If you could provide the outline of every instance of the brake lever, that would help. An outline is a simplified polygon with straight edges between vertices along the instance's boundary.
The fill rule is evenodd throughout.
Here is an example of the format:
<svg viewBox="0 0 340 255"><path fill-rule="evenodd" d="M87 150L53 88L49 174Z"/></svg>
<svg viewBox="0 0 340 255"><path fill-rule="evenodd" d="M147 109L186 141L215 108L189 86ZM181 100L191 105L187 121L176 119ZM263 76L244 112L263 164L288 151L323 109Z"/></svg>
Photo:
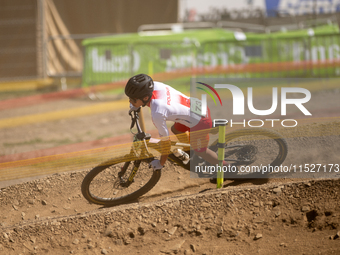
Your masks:
<svg viewBox="0 0 340 255"><path fill-rule="evenodd" d="M136 122L136 117L132 117L131 115L132 122L130 128L130 130L133 128Z"/></svg>
<svg viewBox="0 0 340 255"><path fill-rule="evenodd" d="M138 118L138 113L140 112L141 108L140 106L137 110L130 110L129 113L130 117L131 115L132 122L130 128L131 129L132 129L136 123L136 121ZM132 116L132 112L134 112L134 117Z"/></svg>

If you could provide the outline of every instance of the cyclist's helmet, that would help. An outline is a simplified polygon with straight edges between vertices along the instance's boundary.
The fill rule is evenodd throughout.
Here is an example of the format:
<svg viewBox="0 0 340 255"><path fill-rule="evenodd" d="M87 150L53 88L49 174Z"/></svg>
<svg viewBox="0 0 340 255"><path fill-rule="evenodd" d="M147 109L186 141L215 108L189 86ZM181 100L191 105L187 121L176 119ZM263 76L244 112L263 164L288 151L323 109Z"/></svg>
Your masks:
<svg viewBox="0 0 340 255"><path fill-rule="evenodd" d="M144 97L149 96L149 99L152 95L152 93L154 89L154 85L153 81L151 77L145 74L139 74L130 78L125 87L125 94L130 98L136 99L140 99L145 103L143 99Z"/></svg>

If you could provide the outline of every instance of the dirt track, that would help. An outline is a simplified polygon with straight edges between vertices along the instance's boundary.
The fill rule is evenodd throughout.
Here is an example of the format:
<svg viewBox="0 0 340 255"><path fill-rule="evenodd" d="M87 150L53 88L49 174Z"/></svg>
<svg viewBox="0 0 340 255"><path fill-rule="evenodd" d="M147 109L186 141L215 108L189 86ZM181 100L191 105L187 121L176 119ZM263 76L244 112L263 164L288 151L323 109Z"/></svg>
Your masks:
<svg viewBox="0 0 340 255"><path fill-rule="evenodd" d="M251 182L226 182L222 193L216 193L215 186L204 179L191 179L188 172L169 164L165 169L161 180L157 186L136 203L103 209L95 205L89 205L80 193L80 184L86 171L58 174L34 181L4 188L0 191L1 217L0 251L5 254L142 254L274 254L340 254L340 232L340 206L339 201L340 187L339 178L328 181L303 180L301 184L293 184L301 179L278 179L258 180ZM22 126L1 130L1 150L3 155L25 152L68 144L95 140L127 133L129 120L125 110L112 113L107 113ZM298 137L288 138L289 154L284 164L303 164L308 163L339 164L340 140L338 132L331 132L321 136L309 136L305 133ZM56 102L5 111L1 118L5 118L60 109L96 104L85 99L75 99ZM333 113L339 112L338 91L325 91L317 94L324 103L324 109L333 109ZM334 128L338 129L338 122L333 122ZM146 129L153 129L152 124L148 124ZM326 116L327 111L323 111L322 116Z"/></svg>
<svg viewBox="0 0 340 255"><path fill-rule="evenodd" d="M254 186L250 183L230 183L223 191L217 192L211 184L204 184L175 192L166 191L142 198L140 202L111 208L100 208L86 203L79 193L79 186L84 173L74 173L58 175L9 188L2 191L1 198L2 216L2 236L0 236L0 249L7 254L134 254L269 254L277 253L282 254L339 254L340 206L338 198L340 190L340 180L320 181L307 181L298 183L282 182L275 184L258 183ZM179 176L174 167L170 169L169 174Z"/></svg>

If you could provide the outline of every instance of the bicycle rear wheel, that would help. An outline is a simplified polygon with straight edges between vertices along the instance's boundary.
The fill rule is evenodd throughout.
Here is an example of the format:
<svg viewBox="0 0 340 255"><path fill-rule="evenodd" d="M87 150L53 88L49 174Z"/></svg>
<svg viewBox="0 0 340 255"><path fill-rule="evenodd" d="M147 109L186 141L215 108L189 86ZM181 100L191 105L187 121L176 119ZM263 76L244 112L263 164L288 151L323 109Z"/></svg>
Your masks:
<svg viewBox="0 0 340 255"><path fill-rule="evenodd" d="M238 175L233 175L233 178L264 178L268 177L270 167L280 166L284 161L288 152L288 148L286 140L278 133L272 130L257 128L253 128L249 129L245 129L237 130L226 135L225 156L225 161L237 167L238 171ZM217 145L213 145L213 150L217 151ZM228 173L226 173L224 177L228 178Z"/></svg>
<svg viewBox="0 0 340 255"><path fill-rule="evenodd" d="M147 162L142 161L135 176L133 181L130 185L126 185L128 178L134 167L133 162L129 162L112 164L111 162L104 163L92 169L85 177L82 183L81 189L83 195L89 202L106 206L112 206L129 202L143 195L153 188L159 180L161 175L161 171L155 171L149 168L149 166ZM123 176L119 176L123 166L127 168Z"/></svg>

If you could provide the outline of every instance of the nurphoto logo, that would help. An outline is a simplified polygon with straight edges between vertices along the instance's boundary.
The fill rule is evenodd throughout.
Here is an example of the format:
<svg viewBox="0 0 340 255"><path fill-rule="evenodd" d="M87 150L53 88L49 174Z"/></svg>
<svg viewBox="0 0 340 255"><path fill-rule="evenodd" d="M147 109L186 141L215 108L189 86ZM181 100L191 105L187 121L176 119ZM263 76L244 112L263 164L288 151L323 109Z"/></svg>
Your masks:
<svg viewBox="0 0 340 255"><path fill-rule="evenodd" d="M312 115L307 109L304 104L310 101L311 97L310 91L304 88L294 87L282 87L280 92L281 96L279 98L277 86L272 88L272 104L269 109L261 110L255 108L253 102L253 87L247 87L247 97L245 97L244 93L238 86L230 84L214 84L214 87L205 83L201 82L196 82L204 86L203 88L198 86L195 88L202 90L206 93L201 95L201 115L206 115L207 111L207 94L211 97L216 105L217 105L216 101L213 95L210 91L212 91L218 99L222 108L223 104L221 98L216 89L227 89L231 92L233 105L232 110L232 115L238 116L245 115L245 99L247 102L247 106L249 111L253 114L259 116L267 116L274 113L277 109L279 104L279 100L280 98L281 116L287 115L287 105L294 105L306 116L310 116ZM292 119L282 120L281 122L282 126L287 127L294 127L297 125L297 121ZM251 127L260 127L264 125L263 120L258 119L248 120L248 123L254 122L256 121L261 123L255 126L253 125L248 125ZM288 93L298 93L304 96L301 98L288 98ZM279 119L267 119L264 121L271 121L273 127L275 121L280 121ZM284 124L286 122L295 122L291 125ZM232 119L231 122L232 125Z"/></svg>

